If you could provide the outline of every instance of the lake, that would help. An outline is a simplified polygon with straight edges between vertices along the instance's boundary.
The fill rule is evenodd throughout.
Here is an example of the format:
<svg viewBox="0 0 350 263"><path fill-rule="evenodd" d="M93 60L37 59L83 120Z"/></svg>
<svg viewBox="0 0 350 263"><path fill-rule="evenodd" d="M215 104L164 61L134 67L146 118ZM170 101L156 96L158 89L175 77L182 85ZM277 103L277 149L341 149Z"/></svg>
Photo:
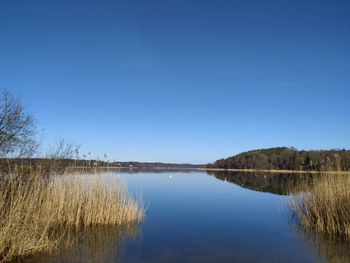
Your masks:
<svg viewBox="0 0 350 263"><path fill-rule="evenodd" d="M150 172L118 171L98 175L113 180L118 177L121 182L127 184L129 189L134 195L141 196L147 208L145 220L137 226L129 226L122 229L111 227L98 228L74 234L70 238L74 244L70 249L62 249L51 255L45 255L34 258L35 262L163 262L350 262L349 243L341 240L332 240L310 233L305 233L291 218L288 208L288 186L296 184L307 175L289 174L221 172L209 173L198 171L176 171Z"/></svg>

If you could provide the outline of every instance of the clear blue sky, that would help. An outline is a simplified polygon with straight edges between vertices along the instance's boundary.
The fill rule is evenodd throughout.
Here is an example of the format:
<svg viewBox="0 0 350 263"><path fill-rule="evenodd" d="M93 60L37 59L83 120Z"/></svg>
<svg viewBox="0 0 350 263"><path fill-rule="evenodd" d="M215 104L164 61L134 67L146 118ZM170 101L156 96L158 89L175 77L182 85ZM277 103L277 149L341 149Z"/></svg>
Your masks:
<svg viewBox="0 0 350 263"><path fill-rule="evenodd" d="M205 163L249 149L277 146L293 146L303 149L350 148L350 1L248 1L193 1L187 0L129 1L28 1L2 0L0 4L0 86L20 96L31 112L36 115L39 125L43 130L43 144L49 144L61 137L81 143L83 152L91 151L100 156L107 152L110 159L125 160Z"/></svg>

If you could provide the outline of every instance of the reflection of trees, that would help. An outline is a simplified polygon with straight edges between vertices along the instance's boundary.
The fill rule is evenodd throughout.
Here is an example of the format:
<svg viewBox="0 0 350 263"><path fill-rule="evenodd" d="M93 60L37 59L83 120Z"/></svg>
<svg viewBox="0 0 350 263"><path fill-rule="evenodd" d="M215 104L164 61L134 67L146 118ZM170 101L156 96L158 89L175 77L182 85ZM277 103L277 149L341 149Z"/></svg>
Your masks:
<svg viewBox="0 0 350 263"><path fill-rule="evenodd" d="M63 244L60 249L50 254L39 255L24 261L25 263L44 262L56 263L61 262L83 263L110 262L119 262L123 258L125 249L124 244L127 239L136 239L140 237L140 228L136 225L128 225L123 227L107 226L99 226L86 228L76 231L76 230L67 232L63 237Z"/></svg>
<svg viewBox="0 0 350 263"><path fill-rule="evenodd" d="M285 195L292 193L296 193L300 191L307 191L315 180L319 174L278 173L256 172L243 172L221 171L208 171L207 173L214 176L219 179L230 182L248 189L272 193L276 194ZM323 262L339 263L344 262L350 262L350 241L335 237L322 235L311 231L306 231L297 224L296 218L291 215L291 222L294 226L297 234L304 238L310 250L315 251L318 261Z"/></svg>
<svg viewBox="0 0 350 263"><path fill-rule="evenodd" d="M315 174L282 173L255 172L243 172L221 171L207 171L208 174L212 175L221 180L227 181L248 189L259 191L272 193L282 195L286 195L299 189L302 190L308 185L312 178L316 176Z"/></svg>

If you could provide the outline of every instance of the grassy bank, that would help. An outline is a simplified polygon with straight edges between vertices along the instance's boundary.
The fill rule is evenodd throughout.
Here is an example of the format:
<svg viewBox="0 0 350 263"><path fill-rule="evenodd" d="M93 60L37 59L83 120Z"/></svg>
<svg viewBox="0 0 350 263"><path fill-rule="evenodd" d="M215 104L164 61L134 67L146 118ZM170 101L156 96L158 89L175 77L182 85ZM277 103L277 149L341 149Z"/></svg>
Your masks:
<svg viewBox="0 0 350 263"><path fill-rule="evenodd" d="M18 257L52 250L60 246L62 238L68 231L100 225L115 225L132 224L142 220L145 213L141 202L132 198L124 188L116 180L113 184L96 176L63 175L57 177L45 176L36 170L24 175L15 172L8 176L1 177L0 192L0 261L8 261Z"/></svg>
<svg viewBox="0 0 350 263"><path fill-rule="evenodd" d="M294 196L290 203L293 214L303 228L314 231L333 236L341 236L350 239L350 175L346 174L324 174L314 179L309 189Z"/></svg>

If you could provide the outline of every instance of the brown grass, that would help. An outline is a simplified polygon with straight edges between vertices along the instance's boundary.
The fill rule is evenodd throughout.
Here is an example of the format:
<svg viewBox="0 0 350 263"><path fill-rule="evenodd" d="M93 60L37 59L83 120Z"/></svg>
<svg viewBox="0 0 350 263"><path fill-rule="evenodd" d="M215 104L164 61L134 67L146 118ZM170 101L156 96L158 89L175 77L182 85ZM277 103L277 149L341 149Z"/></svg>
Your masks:
<svg viewBox="0 0 350 263"><path fill-rule="evenodd" d="M350 174L324 174L319 177L314 178L312 184L307 191L294 195L290 203L293 214L298 220L301 226L307 230L310 230L333 236L339 236L350 239Z"/></svg>
<svg viewBox="0 0 350 263"><path fill-rule="evenodd" d="M111 182L94 175L85 176L71 175L46 178L38 174L31 174L27 176L20 176L14 174L0 180L0 261L7 261L26 255L49 251L58 247L64 234L72 229L76 229L99 225L121 225L139 222L144 217L144 208L139 199L134 199L128 194L127 189L122 187L118 181Z"/></svg>

